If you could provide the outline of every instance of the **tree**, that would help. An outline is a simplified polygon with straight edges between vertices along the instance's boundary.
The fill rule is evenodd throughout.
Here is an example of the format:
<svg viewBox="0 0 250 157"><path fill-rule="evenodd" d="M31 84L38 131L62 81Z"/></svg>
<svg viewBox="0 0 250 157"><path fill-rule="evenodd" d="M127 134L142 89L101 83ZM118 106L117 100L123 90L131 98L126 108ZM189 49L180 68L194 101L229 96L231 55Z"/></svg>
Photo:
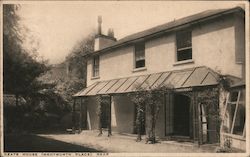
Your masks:
<svg viewBox="0 0 250 157"><path fill-rule="evenodd" d="M24 26L20 24L20 18L17 13L18 9L20 9L20 5L6 4L3 7L3 63L4 93L8 93L15 94L17 99L18 100L18 97L20 95L24 97L34 94L39 89L43 88L41 82L38 81L37 78L39 76L47 70L48 68L45 61L40 61L36 60L36 56L34 52L30 53L23 45L23 41L25 40L25 35L23 30L27 30ZM17 100L17 105L19 104Z"/></svg>
<svg viewBox="0 0 250 157"><path fill-rule="evenodd" d="M66 58L65 63L66 63L68 67L69 73L71 73L71 77L73 74L74 76L72 77L82 79L86 79L86 59L86 55L94 51L94 34L92 31L90 34L85 37L84 37L75 44L72 49L68 56Z"/></svg>
<svg viewBox="0 0 250 157"><path fill-rule="evenodd" d="M42 82L48 84L54 84L53 91L53 92L57 94L52 94L51 92L50 96L54 97L59 95L61 100L62 99L64 103L56 104L52 104L50 105L55 106L59 107L59 105L65 105L60 108L57 109L59 110L63 109L64 112L59 116L62 117L69 115L70 110L72 110L73 104L73 95L85 87L86 87L86 70L87 66L86 61L86 54L90 53L93 51L94 45L94 33L89 33L91 34L86 37L84 37L76 43L70 51L69 54L63 62L59 64L55 65L53 65L49 71L40 77L39 78Z"/></svg>

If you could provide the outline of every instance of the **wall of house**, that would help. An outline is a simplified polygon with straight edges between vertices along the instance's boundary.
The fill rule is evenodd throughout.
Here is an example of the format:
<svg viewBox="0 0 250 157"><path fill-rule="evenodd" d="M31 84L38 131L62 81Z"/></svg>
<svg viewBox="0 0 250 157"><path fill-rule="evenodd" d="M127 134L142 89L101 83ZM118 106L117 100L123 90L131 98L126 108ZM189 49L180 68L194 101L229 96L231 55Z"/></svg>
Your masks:
<svg viewBox="0 0 250 157"><path fill-rule="evenodd" d="M134 71L134 50L133 46L128 46L117 49L111 52L104 53L100 57L100 79L91 79L92 74L92 62L91 58L88 60L87 67L88 72L87 77L87 86L97 81L107 80L117 78L160 72L164 71L175 70L205 65L223 74L228 74L240 77L242 76L242 71L241 64L235 63L235 54L244 51L244 44L242 35L245 31L242 27L242 20L234 19L232 15L231 18L225 18L211 21L193 28L192 35L193 62L184 64L176 64L176 57L175 34L171 33L159 38L153 39L145 43L146 70L138 71Z"/></svg>
<svg viewBox="0 0 250 157"><path fill-rule="evenodd" d="M235 24L236 20L232 18L224 18L217 22L215 21L205 25L201 25L196 31L193 31L193 40L192 38L193 46L193 57L196 65L205 65L222 74L229 74L238 77L242 77L242 69L241 65L236 63L236 46L237 42L236 41L240 40L240 37L236 38L235 33L235 29L236 25ZM242 43L237 46L239 47L243 47L245 43Z"/></svg>
<svg viewBox="0 0 250 157"><path fill-rule="evenodd" d="M111 115L111 121L112 131L118 132L121 133L133 133L134 125L135 112L135 108L134 104L130 101L129 97L125 96L113 96L112 100Z"/></svg>

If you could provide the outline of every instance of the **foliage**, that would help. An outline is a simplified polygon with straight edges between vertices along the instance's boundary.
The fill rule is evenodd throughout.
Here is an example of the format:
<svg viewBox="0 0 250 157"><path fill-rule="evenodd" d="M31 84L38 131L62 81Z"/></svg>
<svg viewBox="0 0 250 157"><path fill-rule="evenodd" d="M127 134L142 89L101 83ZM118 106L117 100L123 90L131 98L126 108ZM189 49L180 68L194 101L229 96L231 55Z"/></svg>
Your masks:
<svg viewBox="0 0 250 157"><path fill-rule="evenodd" d="M66 104L66 102L59 92L55 90L56 84L39 79L42 75L50 69L47 62L38 58L37 51L39 44L26 27L21 23L21 19L18 15L18 11L21 6L10 4L3 4L3 38L4 46L3 44L4 70L4 93L10 93L16 95L16 100L22 97L26 100L26 104L19 104L17 100L16 106L5 108L5 115L9 125L14 118L14 126L11 126L15 130L19 129L24 130L29 130L44 128L51 126L55 126L58 122L51 124L54 120L58 120L60 118L57 118L70 110ZM9 116L14 114L18 116ZM27 45L27 41L31 42ZM17 119L20 122L16 122Z"/></svg>
<svg viewBox="0 0 250 157"><path fill-rule="evenodd" d="M216 130L217 130L216 134L219 140L219 130L221 122L220 112L219 107L219 91L218 87L213 87L215 88L203 88L197 91L197 101L198 105L202 105L204 108L207 118L212 121L216 124Z"/></svg>
<svg viewBox="0 0 250 157"><path fill-rule="evenodd" d="M99 124L98 128L99 130L99 135L97 136L101 136L102 134L102 113L103 115L102 110L103 105L102 107L102 105L106 104L110 105L110 97L109 95L101 96L103 95L99 95L97 96L96 97L98 103L97 112L97 113L99 121L98 125ZM109 123L108 126L108 137L111 136L111 122L107 122ZM110 116L109 114L108 116Z"/></svg>
<svg viewBox="0 0 250 157"><path fill-rule="evenodd" d="M224 137L224 142L223 147L220 148L215 152L220 153L232 153L233 152L232 145L232 138L230 137Z"/></svg>
<svg viewBox="0 0 250 157"><path fill-rule="evenodd" d="M86 55L94 51L94 33L90 33L88 36L83 38L76 43L73 47L71 51L67 57L65 63L67 63L68 67L68 69L75 77L83 79L86 79L86 70L87 72L86 65Z"/></svg>
<svg viewBox="0 0 250 157"><path fill-rule="evenodd" d="M4 70L3 74L4 84L4 93L11 93L17 95L27 96L33 92L41 86L40 82L37 81L36 78L46 71L48 68L45 61L40 61L36 60L35 56L31 54L28 50L24 48L23 43L25 39L25 35L22 31L24 26L19 23L20 18L17 13L17 11L20 7L16 5L10 4L5 4L3 7L3 59L4 57L3 64Z"/></svg>
<svg viewBox="0 0 250 157"><path fill-rule="evenodd" d="M147 128L147 142L154 143L156 142L155 133L155 129L159 111L161 109L163 102L163 94L170 90L170 88L166 87L151 88L147 89L148 88L142 88L141 86L137 85L136 84L136 89L133 93L129 93L128 95L131 99L132 102L137 106L137 110L136 125L138 137L137 136L137 141L141 141L141 127L142 123L146 121L146 119L144 119L143 112L147 112L147 119L148 123Z"/></svg>

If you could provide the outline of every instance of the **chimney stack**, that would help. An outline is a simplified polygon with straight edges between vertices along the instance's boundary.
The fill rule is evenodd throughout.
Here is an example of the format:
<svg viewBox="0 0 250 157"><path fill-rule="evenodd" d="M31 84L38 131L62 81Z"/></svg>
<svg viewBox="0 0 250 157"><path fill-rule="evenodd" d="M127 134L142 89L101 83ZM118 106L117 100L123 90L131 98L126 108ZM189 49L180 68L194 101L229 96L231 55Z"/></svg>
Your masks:
<svg viewBox="0 0 250 157"><path fill-rule="evenodd" d="M98 35L101 35L102 33L101 27L102 21L102 16L98 16Z"/></svg>
<svg viewBox="0 0 250 157"><path fill-rule="evenodd" d="M102 34L102 27L101 29L102 21L102 16L98 16L98 21L97 19L98 24L98 28L97 33L95 37L94 51L97 51L102 49L115 42L116 42L116 38L114 38L114 30L111 28L108 29L107 35Z"/></svg>

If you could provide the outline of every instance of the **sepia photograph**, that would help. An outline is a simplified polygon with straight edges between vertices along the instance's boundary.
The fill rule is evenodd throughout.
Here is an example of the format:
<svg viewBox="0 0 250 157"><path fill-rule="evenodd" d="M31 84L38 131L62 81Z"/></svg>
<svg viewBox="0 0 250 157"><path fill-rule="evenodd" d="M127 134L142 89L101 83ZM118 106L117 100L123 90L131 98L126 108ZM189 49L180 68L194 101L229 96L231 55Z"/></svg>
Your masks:
<svg viewBox="0 0 250 157"><path fill-rule="evenodd" d="M1 156L139 156L197 156L204 155L211 156L220 155L249 156L249 56L249 2L245 1L65 1L3 1L1 3L2 16L1 25L1 103Z"/></svg>

